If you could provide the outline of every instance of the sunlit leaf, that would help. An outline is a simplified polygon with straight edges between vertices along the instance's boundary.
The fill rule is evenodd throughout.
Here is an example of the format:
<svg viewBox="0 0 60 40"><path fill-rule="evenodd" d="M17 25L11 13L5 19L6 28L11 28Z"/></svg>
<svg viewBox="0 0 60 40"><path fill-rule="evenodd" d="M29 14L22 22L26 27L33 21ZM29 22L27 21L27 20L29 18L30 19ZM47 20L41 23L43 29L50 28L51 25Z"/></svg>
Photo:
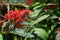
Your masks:
<svg viewBox="0 0 60 40"><path fill-rule="evenodd" d="M18 29L12 30L11 29L10 33L21 36L23 37L32 38L35 36L31 34L22 29L16 28Z"/></svg>
<svg viewBox="0 0 60 40"><path fill-rule="evenodd" d="M41 4L37 2L35 3L30 7L34 7Z"/></svg>
<svg viewBox="0 0 60 40"><path fill-rule="evenodd" d="M34 10L34 11L31 15L30 17L37 17L42 10L43 9L38 9Z"/></svg>
<svg viewBox="0 0 60 40"><path fill-rule="evenodd" d="M34 7L33 10L35 10L44 6L46 6L46 4L42 3L44 4L40 4L40 5Z"/></svg>
<svg viewBox="0 0 60 40"><path fill-rule="evenodd" d="M35 32L34 33L38 36L44 40L47 40L48 34L44 29L39 28L35 28Z"/></svg>
<svg viewBox="0 0 60 40"><path fill-rule="evenodd" d="M60 40L60 34L57 34L55 40Z"/></svg>
<svg viewBox="0 0 60 40"><path fill-rule="evenodd" d="M59 18L57 16L53 15L54 16L51 16L47 19L54 19Z"/></svg>
<svg viewBox="0 0 60 40"><path fill-rule="evenodd" d="M2 32L4 29L5 28L9 25L9 21L5 22L4 22L2 26Z"/></svg>
<svg viewBox="0 0 60 40"><path fill-rule="evenodd" d="M14 40L17 40L17 37L15 35Z"/></svg>
<svg viewBox="0 0 60 40"><path fill-rule="evenodd" d="M0 36L0 40L3 40L3 37L1 33Z"/></svg>
<svg viewBox="0 0 60 40"><path fill-rule="evenodd" d="M52 25L51 28L51 30L55 30L54 29L56 26L57 25Z"/></svg>
<svg viewBox="0 0 60 40"><path fill-rule="evenodd" d="M32 22L32 25L34 25L43 20L47 18L48 17L50 16L48 15L44 15L40 17L36 20Z"/></svg>
<svg viewBox="0 0 60 40"><path fill-rule="evenodd" d="M25 25L31 25L31 23L27 22L23 22L20 24Z"/></svg>
<svg viewBox="0 0 60 40"><path fill-rule="evenodd" d="M60 21L60 16L59 19Z"/></svg>

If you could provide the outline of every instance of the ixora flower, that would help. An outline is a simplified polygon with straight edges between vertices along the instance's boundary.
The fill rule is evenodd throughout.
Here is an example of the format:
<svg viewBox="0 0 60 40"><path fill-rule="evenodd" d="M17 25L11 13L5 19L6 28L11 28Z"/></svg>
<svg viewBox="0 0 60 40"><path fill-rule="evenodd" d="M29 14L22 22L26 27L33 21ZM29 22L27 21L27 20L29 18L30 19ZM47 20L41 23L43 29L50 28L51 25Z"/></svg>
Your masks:
<svg viewBox="0 0 60 40"><path fill-rule="evenodd" d="M24 9L24 10L19 11L21 10L14 10L16 11L10 10L7 14L6 13L4 17L9 20L14 22L15 23L17 28L20 27L22 27L22 24L19 23L27 21L23 18L25 18L25 14L27 14L29 17L31 13L31 11L29 10Z"/></svg>
<svg viewBox="0 0 60 40"><path fill-rule="evenodd" d="M6 20L7 19L14 20L15 16L14 18L15 14L13 10L11 10L6 14L5 15Z"/></svg>
<svg viewBox="0 0 60 40"><path fill-rule="evenodd" d="M20 16L23 17L26 15L24 14L28 14L29 17L31 13L31 11L30 10L23 10L20 12Z"/></svg>

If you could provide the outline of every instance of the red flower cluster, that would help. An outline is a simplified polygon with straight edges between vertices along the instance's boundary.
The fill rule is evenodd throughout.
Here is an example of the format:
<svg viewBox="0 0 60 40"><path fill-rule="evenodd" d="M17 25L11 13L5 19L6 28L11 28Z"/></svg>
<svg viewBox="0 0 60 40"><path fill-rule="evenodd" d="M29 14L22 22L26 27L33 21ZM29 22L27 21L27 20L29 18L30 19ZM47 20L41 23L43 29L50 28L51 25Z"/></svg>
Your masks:
<svg viewBox="0 0 60 40"><path fill-rule="evenodd" d="M26 20L24 18L25 13L27 12L29 17L31 13L31 11L29 10L20 10L22 11L18 10L14 10L16 11L10 10L6 15L5 13L5 18L12 21L18 26L16 27L20 27L23 26L19 23L21 22L25 22ZM17 25L17 24L18 24L19 25Z"/></svg>

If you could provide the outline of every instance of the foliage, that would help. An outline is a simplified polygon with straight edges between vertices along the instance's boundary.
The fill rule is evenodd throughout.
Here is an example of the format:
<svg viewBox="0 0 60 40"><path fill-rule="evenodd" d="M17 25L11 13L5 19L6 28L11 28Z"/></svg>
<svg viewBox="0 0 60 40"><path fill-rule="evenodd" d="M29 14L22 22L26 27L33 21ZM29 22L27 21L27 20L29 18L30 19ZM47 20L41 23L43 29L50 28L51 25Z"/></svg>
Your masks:
<svg viewBox="0 0 60 40"><path fill-rule="evenodd" d="M43 2L42 0L38 0L39 2L36 2L36 0L35 0L35 3L30 6L27 7L25 4L26 9L19 10L18 8L17 10L11 10L9 12L4 15L4 17L6 20L3 19L3 22L0 23L2 26L0 27L0 38L2 40L4 39L4 40L55 40L56 31L57 27L59 27L60 24L60 6L58 5L57 0L56 1L54 1L54 4L52 0L48 1L48 0L44 0ZM11 37L12 39L9 39ZM57 3L57 4L56 3ZM29 8L28 8L29 7ZM2 23L2 24L1 23ZM59 25L58 24L59 24Z"/></svg>

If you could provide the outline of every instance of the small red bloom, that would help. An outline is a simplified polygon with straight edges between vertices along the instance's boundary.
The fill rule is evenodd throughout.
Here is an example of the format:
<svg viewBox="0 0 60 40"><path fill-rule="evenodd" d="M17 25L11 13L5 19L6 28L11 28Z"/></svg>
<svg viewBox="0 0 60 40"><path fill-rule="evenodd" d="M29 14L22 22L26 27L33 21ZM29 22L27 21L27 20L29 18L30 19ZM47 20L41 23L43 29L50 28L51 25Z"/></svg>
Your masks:
<svg viewBox="0 0 60 40"><path fill-rule="evenodd" d="M13 16L15 16L14 11L10 10L12 11L10 11L6 14L5 15L6 20L7 19L14 20L15 17Z"/></svg>
<svg viewBox="0 0 60 40"><path fill-rule="evenodd" d="M15 23L17 24L18 23L26 21L25 20L21 18L18 18Z"/></svg>
<svg viewBox="0 0 60 40"><path fill-rule="evenodd" d="M31 11L30 10L23 10L20 12L20 16L23 17L24 17L24 16L27 12L29 17L31 13Z"/></svg>

